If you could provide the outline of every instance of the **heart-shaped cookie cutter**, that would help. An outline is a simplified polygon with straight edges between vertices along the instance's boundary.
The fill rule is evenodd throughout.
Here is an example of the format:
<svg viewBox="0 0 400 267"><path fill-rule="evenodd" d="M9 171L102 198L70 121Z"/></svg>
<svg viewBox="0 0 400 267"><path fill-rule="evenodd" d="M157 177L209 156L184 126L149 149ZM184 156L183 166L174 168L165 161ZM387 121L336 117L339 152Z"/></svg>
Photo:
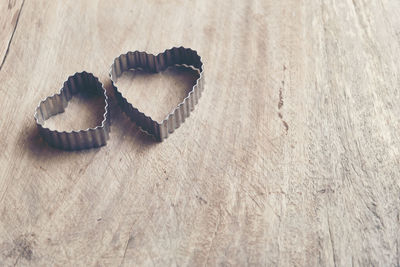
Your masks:
<svg viewBox="0 0 400 267"><path fill-rule="evenodd" d="M156 56L145 52L136 51L123 54L115 58L110 70L109 75L116 94L117 99L121 108L133 122L134 122L145 132L155 137L157 141L163 141L171 133L181 125L194 109L199 99L204 88L204 75L203 64L200 57L195 50L182 47L174 47L163 52ZM199 77L188 94L181 103L179 103L173 111L168 114L162 122L155 121L151 117L146 115L133 106L118 90L116 84L118 78L124 71L133 70L141 70L156 73L167 69L169 66L183 65L195 68L199 73Z"/></svg>
<svg viewBox="0 0 400 267"><path fill-rule="evenodd" d="M107 95L102 83L92 73L80 72L70 76L64 84L59 93L48 97L44 100L40 102L36 109L34 117L40 133L45 141L54 147L66 150L75 150L99 147L105 145L109 137L110 125L110 121L108 99ZM104 95L105 104L104 109L103 119L100 125L93 128L89 128L85 130L73 131L62 131L52 130L44 126L44 121L50 117L59 113L62 113L68 105L68 101L76 94L80 92L87 92L93 94L97 94Z"/></svg>

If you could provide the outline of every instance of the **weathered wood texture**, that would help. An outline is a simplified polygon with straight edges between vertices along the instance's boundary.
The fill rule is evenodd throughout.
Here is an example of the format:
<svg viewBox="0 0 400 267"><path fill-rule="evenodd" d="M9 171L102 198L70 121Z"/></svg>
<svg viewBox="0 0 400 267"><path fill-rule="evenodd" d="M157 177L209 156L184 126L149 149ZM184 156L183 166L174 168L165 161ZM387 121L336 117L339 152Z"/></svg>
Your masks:
<svg viewBox="0 0 400 267"><path fill-rule="evenodd" d="M1 265L37 265L41 266L84 265L113 266L117 265L196 266L206 265L349 266L400 266L400 259L400 118L400 2L396 0L331 0L185 1L181 0L99 1L2 1L0 5L0 61L4 61L0 71L0 259ZM111 93L108 71L114 57L129 50L143 50L155 53L180 45L195 49L202 55L206 72L206 86L204 94L191 117L163 143L155 143L128 121L112 100L112 130L107 147L79 152L63 152L48 147L39 137L33 119L35 107L41 99L58 91L65 79L77 71L87 70L98 75ZM163 115L184 95L188 74L179 73L152 75L122 82L121 89L129 92L130 98L148 111ZM78 101L64 114L51 121L54 127L65 125L78 126L91 110Z"/></svg>

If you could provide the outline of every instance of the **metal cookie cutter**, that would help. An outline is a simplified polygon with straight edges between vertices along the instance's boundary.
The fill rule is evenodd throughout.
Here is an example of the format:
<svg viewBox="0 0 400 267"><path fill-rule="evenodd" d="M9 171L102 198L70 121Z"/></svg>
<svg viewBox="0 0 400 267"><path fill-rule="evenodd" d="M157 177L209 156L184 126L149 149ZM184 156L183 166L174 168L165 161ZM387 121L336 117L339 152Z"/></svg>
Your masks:
<svg viewBox="0 0 400 267"><path fill-rule="evenodd" d="M45 140L47 142L54 147L66 150L75 150L98 147L105 145L108 138L109 138L110 124L108 98L102 83L92 73L82 72L69 77L60 90L60 92L51 96L40 102L36 109L34 117L40 133ZM77 94L79 92L85 92L97 95L104 95L105 104L103 118L101 125L83 130L67 132L65 131L60 132L56 130L51 130L43 126L45 120L54 115L64 112L64 111L73 95Z"/></svg>
<svg viewBox="0 0 400 267"><path fill-rule="evenodd" d="M203 64L200 57L195 50L182 47L177 48L175 47L158 54L157 56L138 51L130 52L121 55L114 60L109 73L111 81L116 93L116 97L120 106L130 119L134 122L145 132L155 137L157 141L163 141L171 133L181 125L193 110L199 99L204 88L204 77ZM118 90L115 84L123 72L132 69L138 69L155 73L165 71L169 66L181 65L193 67L199 72L199 77L191 90L181 103L179 103L175 109L167 115L165 119L161 122L156 121L134 107L127 100Z"/></svg>

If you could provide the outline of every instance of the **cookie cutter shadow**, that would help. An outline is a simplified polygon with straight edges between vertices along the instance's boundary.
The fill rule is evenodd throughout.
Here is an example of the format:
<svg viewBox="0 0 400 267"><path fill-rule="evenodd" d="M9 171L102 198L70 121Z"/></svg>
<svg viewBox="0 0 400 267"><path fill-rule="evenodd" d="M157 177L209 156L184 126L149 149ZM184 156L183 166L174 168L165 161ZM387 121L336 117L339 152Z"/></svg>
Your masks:
<svg viewBox="0 0 400 267"><path fill-rule="evenodd" d="M25 136L25 142L27 146L29 153L36 158L43 160L55 158L59 158L61 159L73 156L83 155L84 154L89 154L98 151L102 147L98 148L79 150L69 151L56 148L49 145L40 135L38 127L33 123L29 126Z"/></svg>

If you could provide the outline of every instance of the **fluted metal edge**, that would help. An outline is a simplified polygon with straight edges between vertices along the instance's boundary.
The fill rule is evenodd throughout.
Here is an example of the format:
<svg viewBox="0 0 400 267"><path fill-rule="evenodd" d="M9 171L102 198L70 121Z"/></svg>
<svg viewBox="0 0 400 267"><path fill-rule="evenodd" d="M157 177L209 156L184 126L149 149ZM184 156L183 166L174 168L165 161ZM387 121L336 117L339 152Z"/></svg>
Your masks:
<svg viewBox="0 0 400 267"><path fill-rule="evenodd" d="M108 138L109 140L110 124L110 116L108 98L105 88L98 78L92 74L93 73L83 72L78 72L68 77L59 92L52 95L41 101L37 107L34 115L35 121L41 135L48 144L54 147L65 150L78 150L98 147L106 145ZM97 94L100 94L104 96L104 108L103 119L100 125L93 128L88 128L84 130L72 131L65 131L51 130L43 125L45 120L59 113L62 113L68 105L68 101L72 98L72 96L81 91L85 91Z"/></svg>
<svg viewBox="0 0 400 267"><path fill-rule="evenodd" d="M121 108L133 122L137 124L141 130L150 135L154 136L156 140L161 142L177 129L184 122L186 118L190 116L190 112L194 110L194 106L198 103L200 97L204 89L204 67L200 57L195 50L189 48L179 47L174 47L156 55L150 54L144 52L136 51L132 52L130 51L115 58L113 63L110 68L109 75L118 101ZM154 120L149 116L145 114L135 107L124 97L115 84L119 76L125 71L132 69L141 69L148 72L159 72L164 70L171 66L182 65L189 66L195 69L199 72L199 77L186 97L160 122Z"/></svg>

